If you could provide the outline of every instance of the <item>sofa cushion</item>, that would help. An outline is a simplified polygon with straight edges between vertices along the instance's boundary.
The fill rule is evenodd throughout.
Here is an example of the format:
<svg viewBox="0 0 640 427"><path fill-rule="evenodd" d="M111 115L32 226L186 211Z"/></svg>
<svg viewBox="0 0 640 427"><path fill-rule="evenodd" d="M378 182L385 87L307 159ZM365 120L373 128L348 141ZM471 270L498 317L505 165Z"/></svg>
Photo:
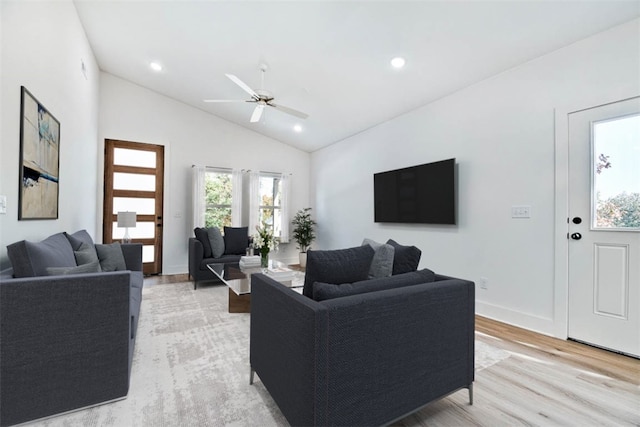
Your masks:
<svg viewBox="0 0 640 427"><path fill-rule="evenodd" d="M248 227L224 227L224 243L225 247L224 254L229 255L245 255L248 244Z"/></svg>
<svg viewBox="0 0 640 427"><path fill-rule="evenodd" d="M48 267L76 267L76 262L72 247L68 239L61 233L57 233L39 242L21 241L7 246L8 256L11 262L13 269L14 277L23 277L46 276Z"/></svg>
<svg viewBox="0 0 640 427"><path fill-rule="evenodd" d="M421 250L414 246L407 246L401 245L390 238L387 243L394 247L395 251L394 253L393 270L392 275L400 274L417 270L421 256Z"/></svg>
<svg viewBox="0 0 640 427"><path fill-rule="evenodd" d="M72 234L64 233L65 236L69 241L74 251L77 251L80 247L82 243L86 243L89 245L94 246L94 241L85 229L76 232Z"/></svg>
<svg viewBox="0 0 640 427"><path fill-rule="evenodd" d="M218 258L222 256L225 252L225 243L224 238L221 233L218 227L212 227L207 229L208 238L210 243L211 251L211 257Z"/></svg>
<svg viewBox="0 0 640 427"><path fill-rule="evenodd" d="M95 273L102 272L101 267L99 262L97 259L93 262L87 263L74 267L50 267L46 268L48 275L61 275L76 274Z"/></svg>
<svg viewBox="0 0 640 427"><path fill-rule="evenodd" d="M207 229L198 227L194 229L194 233L197 240L202 244L203 248L203 258L210 258L212 255L211 245L209 239Z"/></svg>
<svg viewBox="0 0 640 427"><path fill-rule="evenodd" d="M388 277L378 278L352 283L338 284L339 285L319 282L313 283L313 299L319 301L363 293L414 285L425 283L430 283L435 281L435 274L432 270L426 269L405 273Z"/></svg>
<svg viewBox="0 0 640 427"><path fill-rule="evenodd" d="M304 285L302 294L312 299L313 293L312 287L314 282L341 283L349 283L367 279L375 251L368 245L338 250L309 250L307 253L307 261Z"/></svg>
<svg viewBox="0 0 640 427"><path fill-rule="evenodd" d="M107 272L112 271L120 271L127 270L125 260L120 245L117 241L116 243L106 244L99 244L95 245L102 270Z"/></svg>
<svg viewBox="0 0 640 427"><path fill-rule="evenodd" d="M81 242L81 244L78 250L74 250L74 254L77 266L97 262L99 268L99 259L96 250L95 246L93 244L89 244L85 242Z"/></svg>
<svg viewBox="0 0 640 427"><path fill-rule="evenodd" d="M368 244L373 248L375 252L369 272L369 278L387 277L392 275L393 270L394 252L394 247L388 244L381 243L365 238L363 241L362 245Z"/></svg>

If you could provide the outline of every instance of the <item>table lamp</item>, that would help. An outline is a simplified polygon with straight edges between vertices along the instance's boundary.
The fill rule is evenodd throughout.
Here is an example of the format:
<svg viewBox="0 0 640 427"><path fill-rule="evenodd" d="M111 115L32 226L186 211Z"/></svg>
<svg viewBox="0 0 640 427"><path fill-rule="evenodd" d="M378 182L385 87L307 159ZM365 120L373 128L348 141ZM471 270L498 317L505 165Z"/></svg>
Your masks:
<svg viewBox="0 0 640 427"><path fill-rule="evenodd" d="M136 212L122 211L117 213L117 226L120 228L125 228L125 234L122 240L122 243L131 243L131 239L129 235L129 230L128 232L129 227L136 227Z"/></svg>

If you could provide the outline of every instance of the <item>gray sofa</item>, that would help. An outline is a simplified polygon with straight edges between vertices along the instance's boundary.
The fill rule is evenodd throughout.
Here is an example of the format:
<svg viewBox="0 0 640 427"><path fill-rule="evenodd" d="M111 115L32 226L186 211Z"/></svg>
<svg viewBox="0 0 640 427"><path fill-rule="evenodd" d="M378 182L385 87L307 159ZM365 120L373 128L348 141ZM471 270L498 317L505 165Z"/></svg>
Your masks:
<svg viewBox="0 0 640 427"><path fill-rule="evenodd" d="M326 299L319 301L298 293L262 274L252 275L250 348L251 382L255 371L291 425L309 426L314 425L386 425L404 417L430 402L467 387L472 402L472 386L474 379L474 282L431 273L430 281L415 279L426 272L405 273L390 277L343 285L323 295Z"/></svg>
<svg viewBox="0 0 640 427"><path fill-rule="evenodd" d="M194 282L194 291L200 282L207 281L220 281L206 265L214 263L233 264L238 263L251 243L251 239L248 234L248 227L224 227L224 236L217 227L212 227L208 228L197 228L193 230L196 237L190 237L188 241L188 262L189 274Z"/></svg>
<svg viewBox="0 0 640 427"><path fill-rule="evenodd" d="M87 268L80 265L70 266L69 254L74 255L73 248L65 246L63 233L58 233L41 242L27 244L21 241L8 247L13 269L3 272L0 280L0 426L12 425L126 397L128 393L132 359L141 302L143 285L141 244L127 244L120 247L124 263L117 271L72 274ZM16 265L22 274L48 272L53 275L40 275L28 277L14 277ZM72 234L86 241L86 231ZM103 245L109 250L118 246ZM65 274L56 274L60 268Z"/></svg>

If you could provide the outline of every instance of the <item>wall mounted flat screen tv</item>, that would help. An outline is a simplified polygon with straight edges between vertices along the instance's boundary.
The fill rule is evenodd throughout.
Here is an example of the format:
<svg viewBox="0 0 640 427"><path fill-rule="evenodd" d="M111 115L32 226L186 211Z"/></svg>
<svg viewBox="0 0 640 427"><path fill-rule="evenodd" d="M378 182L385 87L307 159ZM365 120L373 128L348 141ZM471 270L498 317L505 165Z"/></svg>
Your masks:
<svg viewBox="0 0 640 427"><path fill-rule="evenodd" d="M456 203L455 180L455 158L426 164L378 173L374 173L374 198L375 222L382 223L414 223L437 224L456 224L455 207Z"/></svg>

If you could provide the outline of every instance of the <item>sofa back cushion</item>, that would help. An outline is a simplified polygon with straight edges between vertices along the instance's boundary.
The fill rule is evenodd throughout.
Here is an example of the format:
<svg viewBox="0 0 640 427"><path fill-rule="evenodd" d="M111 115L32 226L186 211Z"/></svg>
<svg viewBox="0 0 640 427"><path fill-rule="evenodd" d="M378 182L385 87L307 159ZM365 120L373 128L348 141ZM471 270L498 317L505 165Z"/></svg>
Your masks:
<svg viewBox="0 0 640 427"><path fill-rule="evenodd" d="M106 272L113 271L122 271L127 270L126 264L120 243L117 242L109 244L101 244L95 245L96 251L98 256L101 269Z"/></svg>
<svg viewBox="0 0 640 427"><path fill-rule="evenodd" d="M203 248L203 258L212 258L212 251L208 233L206 228L200 228L198 227L194 229L194 233L197 240L202 244Z"/></svg>
<svg viewBox="0 0 640 427"><path fill-rule="evenodd" d="M386 242L388 244L394 247L394 248L393 275L400 274L417 270L421 256L421 250L414 246L404 246L391 239Z"/></svg>
<svg viewBox="0 0 640 427"><path fill-rule="evenodd" d="M52 267L76 267L76 262L72 247L68 240L63 233L57 233L40 242L20 241L7 246L8 255L13 268L14 277L27 277L44 276L48 275L47 268Z"/></svg>
<svg viewBox="0 0 640 427"><path fill-rule="evenodd" d="M389 277L377 278L353 283L333 284L318 282L314 283L313 288L313 299L319 301L363 293L372 292L389 289L426 283L430 283L435 281L435 274L432 270L426 269L395 275Z"/></svg>
<svg viewBox="0 0 640 427"><path fill-rule="evenodd" d="M64 233L66 238L68 239L71 245L73 250L75 251L79 250L80 246L84 243L88 245L93 246L95 242L93 240L87 231L83 229L76 232L72 234Z"/></svg>
<svg viewBox="0 0 640 427"><path fill-rule="evenodd" d="M370 245L337 250L309 250L307 253L307 261L304 285L302 294L312 299L313 295L313 285L315 282L340 283L350 283L367 279L375 251Z"/></svg>
<svg viewBox="0 0 640 427"><path fill-rule="evenodd" d="M249 240L248 233L248 227L228 227L224 226L224 255L245 255Z"/></svg>

